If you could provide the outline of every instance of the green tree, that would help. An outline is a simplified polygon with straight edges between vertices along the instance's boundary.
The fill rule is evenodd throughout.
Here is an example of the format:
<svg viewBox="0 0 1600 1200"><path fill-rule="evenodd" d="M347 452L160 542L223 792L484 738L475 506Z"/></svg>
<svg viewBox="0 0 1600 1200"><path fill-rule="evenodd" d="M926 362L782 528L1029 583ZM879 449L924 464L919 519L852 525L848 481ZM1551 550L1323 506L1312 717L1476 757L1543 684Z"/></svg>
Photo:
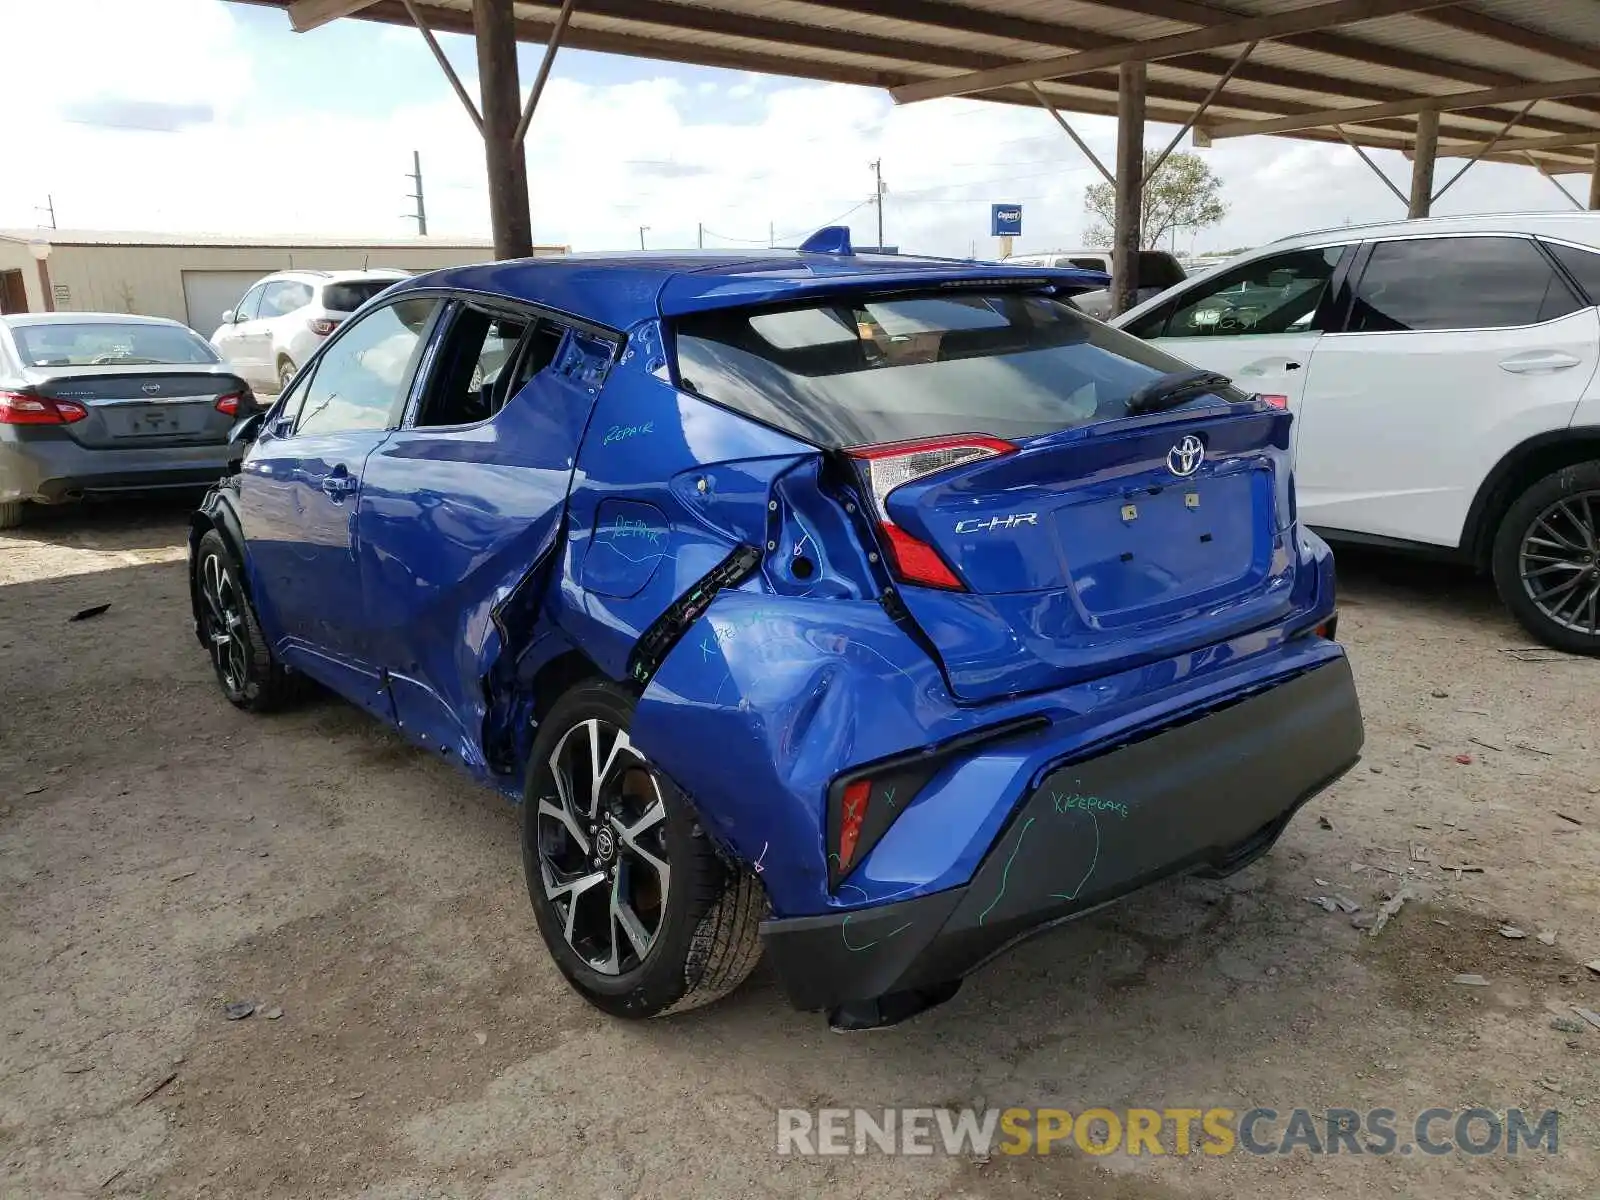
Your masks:
<svg viewBox="0 0 1600 1200"><path fill-rule="evenodd" d="M1223 219L1229 209L1221 197L1222 182L1198 154L1174 151L1144 186L1141 207L1141 244L1146 248L1155 247L1168 232L1179 227L1198 229L1214 225ZM1085 192L1085 209L1096 220L1087 233L1089 245L1110 246L1114 238L1115 189L1111 183L1104 182L1088 186ZM1147 177L1157 157L1156 152L1145 150L1143 161Z"/></svg>

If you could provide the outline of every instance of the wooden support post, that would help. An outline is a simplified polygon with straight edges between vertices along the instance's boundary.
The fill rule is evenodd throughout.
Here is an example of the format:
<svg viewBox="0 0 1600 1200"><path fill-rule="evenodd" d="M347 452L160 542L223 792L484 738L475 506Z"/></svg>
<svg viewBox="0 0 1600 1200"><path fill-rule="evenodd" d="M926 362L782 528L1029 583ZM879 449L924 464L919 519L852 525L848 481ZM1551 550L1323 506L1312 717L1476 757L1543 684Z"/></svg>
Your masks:
<svg viewBox="0 0 1600 1200"><path fill-rule="evenodd" d="M1408 213L1409 219L1428 217L1434 191L1433 183L1439 124L1439 113L1437 109L1425 109L1418 113L1416 141Z"/></svg>
<svg viewBox="0 0 1600 1200"><path fill-rule="evenodd" d="M1600 210L1600 144L1594 148L1589 195L1589 210Z"/></svg>
<svg viewBox="0 0 1600 1200"><path fill-rule="evenodd" d="M472 0L481 90L481 104L492 230L496 259L532 256L531 219L525 158L516 136L522 110L516 53L517 37L512 0Z"/></svg>
<svg viewBox="0 0 1600 1200"><path fill-rule="evenodd" d="M1112 280L1112 312L1117 315L1132 307L1136 301L1139 252L1142 244L1141 211L1144 176L1143 150L1147 69L1144 62L1126 62L1119 66L1119 85Z"/></svg>

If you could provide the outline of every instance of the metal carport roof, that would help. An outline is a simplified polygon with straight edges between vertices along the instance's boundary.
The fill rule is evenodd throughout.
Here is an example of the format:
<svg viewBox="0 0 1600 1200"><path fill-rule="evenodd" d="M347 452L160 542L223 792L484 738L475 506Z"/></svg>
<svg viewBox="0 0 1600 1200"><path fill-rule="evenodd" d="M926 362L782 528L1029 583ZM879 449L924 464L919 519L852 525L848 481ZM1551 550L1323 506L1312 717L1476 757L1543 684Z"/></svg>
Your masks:
<svg viewBox="0 0 1600 1200"><path fill-rule="evenodd" d="M1227 6L1183 0L615 0L576 0L563 44L603 52L896 89L929 86L1007 103L1038 104L1026 84L961 77L1023 65L1052 104L1066 111L1117 115L1117 64L1131 60L1148 61L1147 118L1183 126L1247 43L1257 43L1206 113L1198 130L1237 137L1268 121L1268 131L1327 141L1351 140L1363 146L1408 151L1415 142L1420 108L1439 108L1439 153L1473 155L1515 118L1515 138L1504 138L1483 156L1490 161L1532 162L1549 171L1589 169L1600 134L1600 4L1570 0L1336 0L1229 0ZM287 10L296 28L308 29L340 16L411 25L406 0L250 0ZM413 0L416 10L435 31L473 33L472 0ZM516 38L539 43L550 39L561 4L515 0ZM1290 30L1274 35L1271 21Z"/></svg>

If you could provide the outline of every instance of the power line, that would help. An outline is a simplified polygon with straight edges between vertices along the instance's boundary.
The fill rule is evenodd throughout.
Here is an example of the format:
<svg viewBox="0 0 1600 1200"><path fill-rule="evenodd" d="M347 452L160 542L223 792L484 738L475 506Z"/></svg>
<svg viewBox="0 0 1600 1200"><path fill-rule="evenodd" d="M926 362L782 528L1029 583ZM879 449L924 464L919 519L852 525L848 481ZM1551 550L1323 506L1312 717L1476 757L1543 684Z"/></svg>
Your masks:
<svg viewBox="0 0 1600 1200"><path fill-rule="evenodd" d="M837 224L846 217L873 202L871 197L852 206L837 216L809 227L800 232L782 235L769 234L767 239L750 239L721 234L707 227L703 228L705 234L717 239L738 244L761 246L769 246L778 241L786 241L804 238L819 228Z"/></svg>

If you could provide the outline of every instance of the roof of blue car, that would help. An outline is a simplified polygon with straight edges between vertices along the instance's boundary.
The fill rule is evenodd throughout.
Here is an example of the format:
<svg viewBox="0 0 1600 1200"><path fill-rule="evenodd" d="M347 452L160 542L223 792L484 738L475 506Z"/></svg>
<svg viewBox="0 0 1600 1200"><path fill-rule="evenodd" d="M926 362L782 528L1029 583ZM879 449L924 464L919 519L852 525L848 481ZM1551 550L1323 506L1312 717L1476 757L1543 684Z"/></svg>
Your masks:
<svg viewBox="0 0 1600 1200"><path fill-rule="evenodd" d="M445 269L417 277L400 288L453 287L504 295L545 305L620 330L643 320L735 305L777 303L850 287L892 287L972 280L1041 280L1097 287L1105 284L1106 276L1096 271L1005 266L1001 264L893 255L840 255L773 250L756 253L702 252L583 254L515 260Z"/></svg>

